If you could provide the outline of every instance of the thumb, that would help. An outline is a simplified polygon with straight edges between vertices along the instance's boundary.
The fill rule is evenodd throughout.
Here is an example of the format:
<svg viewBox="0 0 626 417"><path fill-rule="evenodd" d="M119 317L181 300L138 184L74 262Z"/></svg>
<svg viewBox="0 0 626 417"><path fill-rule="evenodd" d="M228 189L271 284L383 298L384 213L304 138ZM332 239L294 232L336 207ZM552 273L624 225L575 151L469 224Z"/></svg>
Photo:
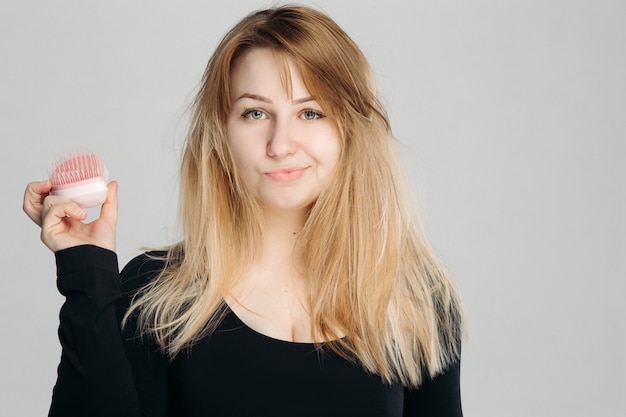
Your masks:
<svg viewBox="0 0 626 417"><path fill-rule="evenodd" d="M107 197L101 208L100 218L112 224L116 224L118 215L118 202L117 198L118 184L116 181L111 181L108 185Z"/></svg>

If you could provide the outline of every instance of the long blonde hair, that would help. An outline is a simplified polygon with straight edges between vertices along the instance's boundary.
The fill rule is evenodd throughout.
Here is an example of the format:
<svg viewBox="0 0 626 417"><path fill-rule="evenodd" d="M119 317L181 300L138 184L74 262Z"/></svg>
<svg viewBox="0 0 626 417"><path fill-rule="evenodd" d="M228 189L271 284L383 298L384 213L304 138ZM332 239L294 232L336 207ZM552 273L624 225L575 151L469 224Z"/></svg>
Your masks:
<svg viewBox="0 0 626 417"><path fill-rule="evenodd" d="M230 74L238 59L252 48L267 48L295 64L308 90L335 121L342 139L341 158L333 181L312 207L298 243L309 285L309 306L315 340L330 340L325 345L346 357L358 360L369 372L379 374L388 383L399 381L408 386L418 385L425 375L434 375L459 357L462 317L459 298L445 268L432 252L416 220L399 165L386 112L377 97L369 64L351 38L330 18L314 9L298 6L285 6L254 12L238 23L222 40L208 64L196 99L182 162L180 212L184 240L168 249L165 269L137 294L125 318L137 313L140 333L153 337L171 358L215 329L226 311L224 300L242 272L258 255L263 222L257 201L237 175L224 130L231 105Z"/></svg>

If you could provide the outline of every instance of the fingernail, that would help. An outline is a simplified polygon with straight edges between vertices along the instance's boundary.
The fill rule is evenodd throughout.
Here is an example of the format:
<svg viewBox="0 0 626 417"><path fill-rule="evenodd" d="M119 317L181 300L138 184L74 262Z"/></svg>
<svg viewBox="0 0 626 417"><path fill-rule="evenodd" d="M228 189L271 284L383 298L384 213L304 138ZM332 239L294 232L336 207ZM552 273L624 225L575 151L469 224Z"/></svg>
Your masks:
<svg viewBox="0 0 626 417"><path fill-rule="evenodd" d="M73 210L76 215L80 217L82 217L86 214L85 211L78 207Z"/></svg>

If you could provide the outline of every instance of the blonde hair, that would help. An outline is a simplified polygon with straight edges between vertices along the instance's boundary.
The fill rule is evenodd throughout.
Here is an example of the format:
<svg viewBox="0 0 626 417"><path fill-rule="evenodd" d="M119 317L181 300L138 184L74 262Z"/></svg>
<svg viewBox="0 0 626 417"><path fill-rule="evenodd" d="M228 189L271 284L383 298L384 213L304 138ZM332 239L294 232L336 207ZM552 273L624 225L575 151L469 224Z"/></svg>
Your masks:
<svg viewBox="0 0 626 417"><path fill-rule="evenodd" d="M230 75L239 58L252 48L268 48L296 66L306 87L336 124L342 139L340 161L333 181L312 207L298 243L309 285L309 306L315 340L330 340L324 345L350 359L356 359L370 372L378 374L389 383L399 381L408 386L418 385L425 375L434 375L458 358L462 328L462 314L459 298L447 271L428 245L414 215L398 163L387 115L377 97L371 70L363 54L346 33L326 15L313 9L297 6L284 6L255 12L243 19L223 38L209 62L194 104L194 110L182 160L180 212L184 240L167 250L166 268L137 295L125 317L137 312L140 333L153 337L165 352L172 357L214 330L226 311L224 299L243 271L258 255L263 221L257 201L239 178L228 147L225 127L231 104Z"/></svg>

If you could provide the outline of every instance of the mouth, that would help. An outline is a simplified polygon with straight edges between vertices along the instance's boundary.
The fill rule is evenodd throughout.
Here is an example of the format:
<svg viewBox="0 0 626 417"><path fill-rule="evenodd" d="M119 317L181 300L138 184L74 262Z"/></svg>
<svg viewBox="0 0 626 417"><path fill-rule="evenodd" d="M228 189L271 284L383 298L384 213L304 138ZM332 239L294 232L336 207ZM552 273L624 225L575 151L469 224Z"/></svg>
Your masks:
<svg viewBox="0 0 626 417"><path fill-rule="evenodd" d="M287 168L280 168L265 172L266 176L275 181L281 182L285 182L294 181L302 177L305 173L307 168L305 167L291 167Z"/></svg>

